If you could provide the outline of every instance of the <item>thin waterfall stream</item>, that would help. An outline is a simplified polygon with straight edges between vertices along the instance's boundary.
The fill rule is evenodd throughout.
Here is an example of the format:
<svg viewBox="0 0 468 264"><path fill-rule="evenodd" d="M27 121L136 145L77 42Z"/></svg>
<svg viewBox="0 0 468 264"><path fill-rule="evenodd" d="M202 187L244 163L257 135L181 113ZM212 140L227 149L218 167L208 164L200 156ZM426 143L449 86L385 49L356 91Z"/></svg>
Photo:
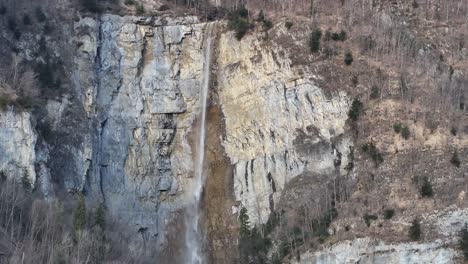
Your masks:
<svg viewBox="0 0 468 264"><path fill-rule="evenodd" d="M195 173L194 180L189 203L186 215L186 247L187 251L186 256L186 264L201 264L206 262L203 253L203 234L201 234L199 229L200 223L200 213L201 215L200 201L205 183L206 175L204 170L205 154L206 126L206 117L208 93L210 82L211 60L212 53L213 31L214 23L208 23L205 32L204 55L203 77L200 96L200 103L201 107L199 120L200 120L198 144L198 151L194 169Z"/></svg>

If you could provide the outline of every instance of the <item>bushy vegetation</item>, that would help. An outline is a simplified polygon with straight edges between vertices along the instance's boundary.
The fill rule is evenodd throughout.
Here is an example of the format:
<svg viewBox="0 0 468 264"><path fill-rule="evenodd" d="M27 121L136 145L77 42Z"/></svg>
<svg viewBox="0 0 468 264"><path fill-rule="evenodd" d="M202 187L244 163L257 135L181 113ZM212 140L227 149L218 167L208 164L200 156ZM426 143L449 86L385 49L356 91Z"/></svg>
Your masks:
<svg viewBox="0 0 468 264"><path fill-rule="evenodd" d="M362 102L357 98L355 98L352 103L351 107L348 113L348 116L351 121L356 122L360 116L363 112L364 106Z"/></svg>
<svg viewBox="0 0 468 264"><path fill-rule="evenodd" d="M423 197L432 197L433 195L433 190L432 185L427 176L426 175L423 179L423 181L421 187L420 192Z"/></svg>
<svg viewBox="0 0 468 264"><path fill-rule="evenodd" d="M271 20L267 19L265 14L262 9L259 13L257 20L259 22L262 24L264 31L267 31L273 27L273 24Z"/></svg>
<svg viewBox="0 0 468 264"><path fill-rule="evenodd" d="M468 226L466 223L462 229L461 228L460 235L460 240L459 245L460 249L463 253L464 259L467 260L468 260Z"/></svg>
<svg viewBox="0 0 468 264"><path fill-rule="evenodd" d="M9 30L14 32L17 28L17 26L16 19L13 17L9 17L7 22L8 28Z"/></svg>
<svg viewBox="0 0 468 264"><path fill-rule="evenodd" d="M162 11L160 12L165 11L166 11L170 9L170 7L166 4L161 5L158 9L158 11Z"/></svg>
<svg viewBox="0 0 468 264"><path fill-rule="evenodd" d="M461 161L459 157L458 152L459 151L455 150L450 160L450 161L455 167L459 168L461 165Z"/></svg>
<svg viewBox="0 0 468 264"><path fill-rule="evenodd" d="M408 235L411 240L416 241L420 239L421 237L421 228L420 224L419 219L415 218L412 222L412 224L409 229Z"/></svg>
<svg viewBox="0 0 468 264"><path fill-rule="evenodd" d="M367 226L370 227L370 226L373 220L374 221L378 219L379 218L375 215L366 213L363 217L364 220Z"/></svg>
<svg viewBox="0 0 468 264"><path fill-rule="evenodd" d="M100 7L98 5L96 0L80 0L80 3L84 10L89 12L96 13L100 12Z"/></svg>
<svg viewBox="0 0 468 264"><path fill-rule="evenodd" d="M47 18L45 14L40 7L36 7L35 10L35 16L38 22L44 22Z"/></svg>
<svg viewBox="0 0 468 264"><path fill-rule="evenodd" d="M290 21L286 21L285 24L286 29L289 30L293 27L294 23Z"/></svg>
<svg viewBox="0 0 468 264"><path fill-rule="evenodd" d="M247 210L244 206L240 211L239 218L239 222L240 226L239 231L240 232L239 249L241 263L264 263L267 258L267 254L268 250L271 245L271 241L267 238L263 236L256 227L250 228L249 217L247 213Z"/></svg>
<svg viewBox="0 0 468 264"><path fill-rule="evenodd" d="M74 213L74 231L76 232L84 229L86 225L86 206L84 196L82 193L78 194L78 204Z"/></svg>
<svg viewBox="0 0 468 264"><path fill-rule="evenodd" d="M343 30L339 31L341 32L335 32L331 33L331 39L335 41L345 41L347 38L347 33Z"/></svg>
<svg viewBox="0 0 468 264"><path fill-rule="evenodd" d="M372 86L370 95L370 99L376 99L380 98L381 94L380 90L377 86L373 85L375 86Z"/></svg>
<svg viewBox="0 0 468 264"><path fill-rule="evenodd" d="M236 39L240 41L252 26L249 20L248 14L248 10L244 7L243 7L229 13L228 16L228 21L229 21L228 25L230 29L235 31L235 35Z"/></svg>
<svg viewBox="0 0 468 264"><path fill-rule="evenodd" d="M408 140L410 136L410 132L409 127L405 125L405 126L402 127L401 133L402 137L406 140Z"/></svg>
<svg viewBox="0 0 468 264"><path fill-rule="evenodd" d="M394 209L387 209L385 210L384 211L384 219L388 220L392 218L393 218L393 217L395 213Z"/></svg>
<svg viewBox="0 0 468 264"><path fill-rule="evenodd" d="M55 80L54 74L56 66L51 62L47 60L46 61L45 63L41 63L37 65L36 70L37 78L43 88L57 88L59 87L59 83L56 78Z"/></svg>
<svg viewBox="0 0 468 264"><path fill-rule="evenodd" d="M318 52L320 49L320 41L322 36L322 32L320 28L317 28L312 31L309 42L309 47L311 52L314 53Z"/></svg>
<svg viewBox="0 0 468 264"><path fill-rule="evenodd" d="M49 263L150 263L154 256L149 256L142 250L129 249L129 238L123 235L121 226L105 224L105 209L87 210L83 205L84 196L80 196L79 201L76 206L67 202L51 201L47 202L35 198L35 194L31 188L31 183L21 182L7 179L6 173L0 171L0 229L5 236L0 236L0 241L8 243L12 247L7 247L6 251L2 251L1 261L8 263L22 263L26 264ZM88 219L97 219L94 221L85 221ZM30 186L26 191L23 186ZM77 214L81 220L76 220ZM78 229L74 231L73 225ZM27 178L24 174L22 178Z"/></svg>
<svg viewBox="0 0 468 264"><path fill-rule="evenodd" d="M398 122L394 124L393 127L395 133L399 134L401 132L403 125L399 122Z"/></svg>
<svg viewBox="0 0 468 264"><path fill-rule="evenodd" d="M383 156L377 148L372 142L368 143L367 143L362 146L362 151L368 154L371 158L376 166L378 166L384 161Z"/></svg>
<svg viewBox="0 0 468 264"><path fill-rule="evenodd" d="M454 136L458 135L457 134L457 129L454 127L452 127L450 131L450 133Z"/></svg>
<svg viewBox="0 0 468 264"><path fill-rule="evenodd" d="M28 14L24 14L23 17L23 25L27 26L32 24L31 18L30 18Z"/></svg>
<svg viewBox="0 0 468 264"><path fill-rule="evenodd" d="M393 125L393 130L394 128L395 133L400 134L405 140L409 139L410 135L411 134L408 126L401 124L403 123L398 122Z"/></svg>
<svg viewBox="0 0 468 264"><path fill-rule="evenodd" d="M145 10L143 5L138 3L136 3L135 6L135 10L137 15L141 15L144 14Z"/></svg>
<svg viewBox="0 0 468 264"><path fill-rule="evenodd" d="M135 3L135 1L133 0L125 0L124 3L124 4L128 6L136 4Z"/></svg>
<svg viewBox="0 0 468 264"><path fill-rule="evenodd" d="M354 59L353 58L352 52L351 51L347 51L345 54L344 61L345 65L349 65L348 66L352 64Z"/></svg>
<svg viewBox="0 0 468 264"><path fill-rule="evenodd" d="M106 227L105 212L104 205L102 204L100 204L97 209L95 215L95 225L100 227L100 228L104 230Z"/></svg>

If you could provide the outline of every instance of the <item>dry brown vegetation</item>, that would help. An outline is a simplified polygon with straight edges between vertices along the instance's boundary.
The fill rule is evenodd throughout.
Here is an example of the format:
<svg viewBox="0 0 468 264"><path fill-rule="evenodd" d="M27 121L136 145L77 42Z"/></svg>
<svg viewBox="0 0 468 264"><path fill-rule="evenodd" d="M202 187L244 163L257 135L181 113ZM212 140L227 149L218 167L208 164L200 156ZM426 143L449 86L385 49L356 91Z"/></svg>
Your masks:
<svg viewBox="0 0 468 264"><path fill-rule="evenodd" d="M7 179L5 174L0 171L0 263L23 264L48 263L52 264L63 263L147 263L153 256L148 255L152 253L142 247L133 248L125 234L124 229L110 219L98 217L97 208L85 212L85 224L82 229L78 229L71 224L77 213L75 202L51 201L45 201L36 197L30 190L31 186L28 182L18 182Z"/></svg>

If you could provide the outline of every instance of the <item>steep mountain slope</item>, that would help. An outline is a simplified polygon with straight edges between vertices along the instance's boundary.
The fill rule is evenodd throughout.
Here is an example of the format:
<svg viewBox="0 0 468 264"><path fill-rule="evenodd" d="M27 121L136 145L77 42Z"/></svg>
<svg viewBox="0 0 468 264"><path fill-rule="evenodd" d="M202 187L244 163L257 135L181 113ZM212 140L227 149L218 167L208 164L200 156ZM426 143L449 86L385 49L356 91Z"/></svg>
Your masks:
<svg viewBox="0 0 468 264"><path fill-rule="evenodd" d="M458 234L468 220L465 200L468 152L468 89L467 4L462 1L447 1L446 6L430 1L361 1L326 1L300 1L309 11L277 6L264 1L265 14L257 15L262 5L252 0L249 13L235 12L215 22L213 59L206 63L204 55L207 21L229 11L222 8L226 3L215 1L219 8L196 4L194 9L158 1L136 1L134 5L109 1L100 2L96 7L85 1L38 2L36 6L8 1L2 4L8 10L1 14L1 56L0 169L1 175L32 187L33 194L50 202L62 201L68 213L75 215L82 194L91 212L103 205L110 226L105 232L117 231L117 236L129 238L125 249L135 255L151 253L140 262L182 263L184 256L184 216L193 186L200 113L200 97L204 64L211 65L205 163L206 182L201 205L203 212L204 250L211 263L459 263L464 259L458 247ZM407 234L416 221L420 226L417 238ZM239 37L239 21L247 21L246 34ZM181 12L200 13L197 17ZM40 19L39 8L47 19ZM99 13L89 12L98 7Z"/></svg>

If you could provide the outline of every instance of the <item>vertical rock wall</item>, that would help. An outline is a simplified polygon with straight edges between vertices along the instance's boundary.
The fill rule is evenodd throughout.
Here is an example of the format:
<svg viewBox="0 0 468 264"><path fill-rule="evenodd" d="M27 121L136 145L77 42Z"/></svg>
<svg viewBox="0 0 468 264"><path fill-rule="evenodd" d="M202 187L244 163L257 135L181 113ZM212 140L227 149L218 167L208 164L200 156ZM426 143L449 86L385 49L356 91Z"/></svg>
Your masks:
<svg viewBox="0 0 468 264"><path fill-rule="evenodd" d="M339 159L341 164L346 165L351 139L344 134L350 100L345 93L328 94L315 85L314 75L298 74L290 67L291 63L283 49L249 34L240 43L235 39L231 31L220 36L217 75L219 96L226 122L226 134L224 140L226 152L234 167L234 189L236 198L246 207L253 223L265 223L278 202L285 184L298 175L306 171L329 174L335 173L335 162Z"/></svg>

